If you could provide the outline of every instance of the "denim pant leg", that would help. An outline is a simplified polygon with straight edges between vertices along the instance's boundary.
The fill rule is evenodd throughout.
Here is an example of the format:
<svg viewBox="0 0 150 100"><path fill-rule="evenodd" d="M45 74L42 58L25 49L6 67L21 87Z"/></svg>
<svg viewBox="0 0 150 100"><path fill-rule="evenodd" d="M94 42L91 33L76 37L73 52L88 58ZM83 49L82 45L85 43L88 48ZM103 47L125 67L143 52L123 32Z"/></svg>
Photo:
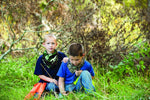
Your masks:
<svg viewBox="0 0 150 100"><path fill-rule="evenodd" d="M58 86L56 84L49 82L51 83L47 83L45 90L49 91L53 91L58 92L59 90Z"/></svg>
<svg viewBox="0 0 150 100"><path fill-rule="evenodd" d="M82 72L79 77L78 82L77 82L75 90L78 91L80 91L82 87L83 87L86 93L88 92L89 93L93 92L94 90L95 92L95 89L92 83L92 79L91 74L87 71L82 71Z"/></svg>
<svg viewBox="0 0 150 100"><path fill-rule="evenodd" d="M65 91L67 91L71 92L75 89L75 85L73 84L65 84Z"/></svg>
<svg viewBox="0 0 150 100"><path fill-rule="evenodd" d="M65 84L65 91L66 91L69 92L67 91L71 92L75 90L75 85L71 83L72 84ZM60 92L59 94L59 98L62 98L63 96Z"/></svg>

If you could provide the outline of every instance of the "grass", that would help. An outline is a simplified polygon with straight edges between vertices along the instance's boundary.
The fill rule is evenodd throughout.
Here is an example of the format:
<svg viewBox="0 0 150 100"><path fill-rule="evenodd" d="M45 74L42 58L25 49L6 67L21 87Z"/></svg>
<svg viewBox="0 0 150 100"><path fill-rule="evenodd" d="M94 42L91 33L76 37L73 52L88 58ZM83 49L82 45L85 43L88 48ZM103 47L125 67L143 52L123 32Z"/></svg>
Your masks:
<svg viewBox="0 0 150 100"><path fill-rule="evenodd" d="M147 75L146 77L140 76L125 76L124 78L120 78L119 76L112 74L114 75L109 75L104 73L104 69L100 68L99 66L95 65L93 67L95 71L95 79L94 79L96 91L95 96L93 96L83 93L72 93L67 96L64 97L63 100L111 100L149 100L150 98L150 79ZM0 65L0 100L23 100L24 98L29 92L32 88L34 84L38 82L39 78L35 75L33 74L37 57L31 57L30 62L29 59L25 57L27 56L16 58L14 58L7 56L7 59L3 60ZM44 100L48 100L52 99L54 100L58 100L58 98L56 98L52 95L49 95L42 98Z"/></svg>

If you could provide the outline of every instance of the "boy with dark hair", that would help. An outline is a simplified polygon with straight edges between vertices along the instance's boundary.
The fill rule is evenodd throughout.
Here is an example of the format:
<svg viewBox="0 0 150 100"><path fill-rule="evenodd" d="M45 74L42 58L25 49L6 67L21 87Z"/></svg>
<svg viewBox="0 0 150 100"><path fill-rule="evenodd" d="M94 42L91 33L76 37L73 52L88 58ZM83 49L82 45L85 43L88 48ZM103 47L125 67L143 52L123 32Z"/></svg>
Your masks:
<svg viewBox="0 0 150 100"><path fill-rule="evenodd" d="M77 43L74 43L69 46L68 54L69 52L69 59L67 63L62 63L59 70L57 74L59 77L59 87L61 94L66 95L67 95L68 90L69 92L73 91L77 91L77 92L81 90L82 88L83 87L86 93L90 93L94 91L95 91L95 89L92 83L92 78L94 77L94 73L93 69L91 65L88 61L84 60L84 50L81 44Z"/></svg>

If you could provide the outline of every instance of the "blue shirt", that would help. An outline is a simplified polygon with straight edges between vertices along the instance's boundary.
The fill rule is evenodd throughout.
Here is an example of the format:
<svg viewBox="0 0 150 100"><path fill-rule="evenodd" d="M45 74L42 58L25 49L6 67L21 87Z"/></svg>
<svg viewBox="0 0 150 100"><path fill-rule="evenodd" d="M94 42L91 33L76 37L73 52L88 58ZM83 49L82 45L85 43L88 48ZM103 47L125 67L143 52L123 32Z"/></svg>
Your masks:
<svg viewBox="0 0 150 100"><path fill-rule="evenodd" d="M53 68L49 68L43 64L42 58L43 56L42 54L38 59L36 63L36 65L35 69L34 74L38 76L39 75L44 75L48 77L49 77L48 72L51 76L51 77L57 80L58 80L59 77L56 75L59 69L61 64L64 57L66 57L66 55L64 53L60 52L58 52L58 60L57 65ZM47 82L41 79L40 80L39 82ZM44 67L44 68L40 65L42 64ZM47 71L47 72L43 69L45 68Z"/></svg>
<svg viewBox="0 0 150 100"><path fill-rule="evenodd" d="M59 70L57 74L57 76L62 77L65 79L65 84L69 84L74 82L76 80L77 76L76 77L75 73L71 73L68 68L67 65L67 63L62 62L62 63ZM88 61L84 61L84 65L79 69L82 70L86 70L90 72L91 76L94 76L94 71L91 65Z"/></svg>

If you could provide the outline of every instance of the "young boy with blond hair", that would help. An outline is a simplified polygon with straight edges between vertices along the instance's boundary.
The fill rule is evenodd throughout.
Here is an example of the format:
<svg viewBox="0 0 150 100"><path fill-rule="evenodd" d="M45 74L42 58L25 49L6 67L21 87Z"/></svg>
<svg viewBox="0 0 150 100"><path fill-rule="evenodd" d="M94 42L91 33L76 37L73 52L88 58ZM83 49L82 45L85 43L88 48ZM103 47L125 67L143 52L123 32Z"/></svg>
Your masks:
<svg viewBox="0 0 150 100"><path fill-rule="evenodd" d="M52 91L58 92L59 91L58 84L58 76L56 75L59 69L61 64L64 57L66 57L66 55L65 54L61 52L56 50L57 45L57 41L55 36L52 34L46 34L44 38L43 46L44 46L46 50L43 53L38 59L36 63L36 65L34 73L35 75L39 76L40 80L39 82L45 82L47 83L45 89L45 90L49 91L53 90Z"/></svg>
<svg viewBox="0 0 150 100"><path fill-rule="evenodd" d="M62 63L59 70L57 74L59 77L59 88L62 95L67 95L68 90L69 92L73 91L77 91L77 92L84 88L85 92L87 93L91 93L96 90L95 89L92 83L92 78L94 78L94 71L90 63L84 59L84 50L82 45L78 43L74 43L69 46L68 54L69 52L69 58L68 62L64 63L64 62Z"/></svg>

